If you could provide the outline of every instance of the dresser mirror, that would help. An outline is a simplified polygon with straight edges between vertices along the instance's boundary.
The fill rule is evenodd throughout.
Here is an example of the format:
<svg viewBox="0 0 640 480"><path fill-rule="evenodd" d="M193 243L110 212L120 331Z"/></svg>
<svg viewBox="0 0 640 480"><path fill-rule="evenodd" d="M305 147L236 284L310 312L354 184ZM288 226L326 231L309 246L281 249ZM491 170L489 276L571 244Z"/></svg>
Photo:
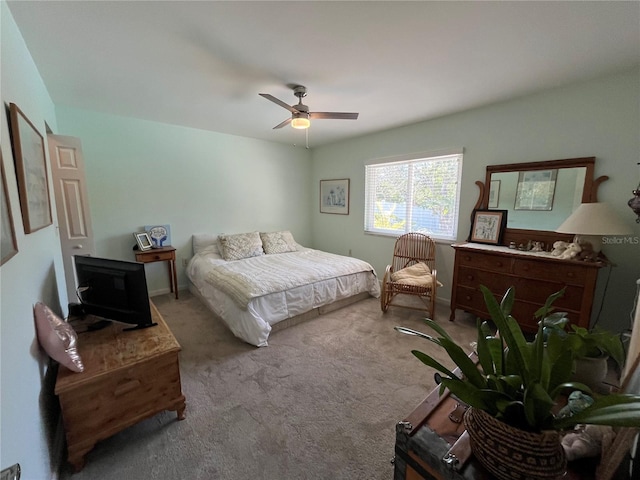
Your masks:
<svg viewBox="0 0 640 480"><path fill-rule="evenodd" d="M555 239L569 240L570 236L553 232L581 203L596 202L597 185L609 177L594 178L595 157L579 158L486 166L486 182L476 182L480 189L480 195L475 209L488 209L507 210L507 224L503 243L508 245L512 240L518 244L532 240L538 240L546 243L549 249Z"/></svg>

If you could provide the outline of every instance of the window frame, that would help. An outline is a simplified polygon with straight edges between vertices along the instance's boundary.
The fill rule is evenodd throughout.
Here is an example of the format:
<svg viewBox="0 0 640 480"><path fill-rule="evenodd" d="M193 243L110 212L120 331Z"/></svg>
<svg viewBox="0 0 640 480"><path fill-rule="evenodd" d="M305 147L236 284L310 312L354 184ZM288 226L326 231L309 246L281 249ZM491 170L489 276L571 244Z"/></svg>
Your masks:
<svg viewBox="0 0 640 480"><path fill-rule="evenodd" d="M459 223L460 201L464 149L460 148L430 152L423 152L377 159L365 162L365 173L364 190L365 196L364 219L364 234L396 237L414 230L410 228L410 217L402 231L370 227L374 222L375 206L376 191L370 187L368 182L369 178L368 169L371 167L407 164L411 165L440 160L448 160L452 157L457 157L458 164L457 173L457 182L454 203L453 223L451 235L428 233L435 241L456 241ZM407 195L407 205L411 205L412 190ZM411 184L412 168L409 168L408 175L409 186Z"/></svg>

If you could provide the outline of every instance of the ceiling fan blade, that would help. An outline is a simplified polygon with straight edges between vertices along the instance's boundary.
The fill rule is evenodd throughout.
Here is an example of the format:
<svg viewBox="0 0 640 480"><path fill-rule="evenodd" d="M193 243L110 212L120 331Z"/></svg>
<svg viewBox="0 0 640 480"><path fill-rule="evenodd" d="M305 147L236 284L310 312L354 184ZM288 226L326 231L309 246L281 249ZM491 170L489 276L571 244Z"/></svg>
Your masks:
<svg viewBox="0 0 640 480"><path fill-rule="evenodd" d="M291 122L291 120L293 119L289 118L274 127L272 128L275 129L279 129L287 125Z"/></svg>
<svg viewBox="0 0 640 480"><path fill-rule="evenodd" d="M259 93L259 95L281 106L289 111L293 113L299 113L299 111L293 107L289 105L275 97L269 94L261 93Z"/></svg>
<svg viewBox="0 0 640 480"><path fill-rule="evenodd" d="M335 112L310 112L310 119L345 119L356 120L359 114L357 113Z"/></svg>

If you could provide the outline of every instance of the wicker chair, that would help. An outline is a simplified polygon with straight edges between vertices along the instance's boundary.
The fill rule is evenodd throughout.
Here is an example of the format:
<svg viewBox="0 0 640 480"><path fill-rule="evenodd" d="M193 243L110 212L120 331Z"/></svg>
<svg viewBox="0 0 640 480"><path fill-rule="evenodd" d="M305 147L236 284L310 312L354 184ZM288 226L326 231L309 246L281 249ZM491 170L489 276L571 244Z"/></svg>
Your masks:
<svg viewBox="0 0 640 480"><path fill-rule="evenodd" d="M435 312L435 300L438 283L435 265L435 241L428 236L420 233L408 233L399 237L396 241L391 265L387 265L382 284L381 303L382 312L386 312L390 306L397 306L419 310L427 310L432 318ZM418 278L414 277L406 280L394 278L402 274L396 274L401 270L424 262L431 272ZM418 307L407 305L395 304L391 301L399 294L414 295L421 299L426 307Z"/></svg>

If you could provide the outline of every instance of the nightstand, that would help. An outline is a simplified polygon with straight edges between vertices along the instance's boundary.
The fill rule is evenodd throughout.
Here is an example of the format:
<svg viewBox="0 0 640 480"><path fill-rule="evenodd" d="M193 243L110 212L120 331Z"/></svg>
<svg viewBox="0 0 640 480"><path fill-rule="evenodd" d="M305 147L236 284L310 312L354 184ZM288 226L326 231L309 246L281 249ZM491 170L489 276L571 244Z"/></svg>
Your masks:
<svg viewBox="0 0 640 480"><path fill-rule="evenodd" d="M136 261L144 263L150 263L162 261L168 262L169 268L169 275L171 292L175 292L175 298L178 299L177 273L176 268L176 248L169 246L165 247L161 247L143 251L139 250L135 251L135 255Z"/></svg>

